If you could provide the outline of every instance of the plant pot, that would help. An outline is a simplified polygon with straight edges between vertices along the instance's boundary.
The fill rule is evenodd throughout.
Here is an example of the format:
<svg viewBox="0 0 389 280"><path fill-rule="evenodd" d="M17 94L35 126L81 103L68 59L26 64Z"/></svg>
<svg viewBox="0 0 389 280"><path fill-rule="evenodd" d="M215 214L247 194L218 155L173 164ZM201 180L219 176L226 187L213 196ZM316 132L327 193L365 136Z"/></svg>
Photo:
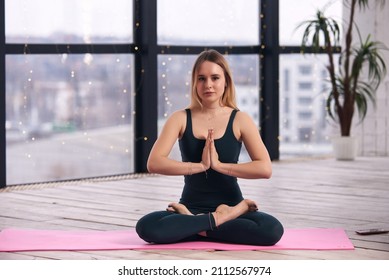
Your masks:
<svg viewBox="0 0 389 280"><path fill-rule="evenodd" d="M340 136L338 137L333 137L332 140L333 149L334 155L337 160L354 160L356 157L358 153L358 142L356 137L349 136L349 137Z"/></svg>

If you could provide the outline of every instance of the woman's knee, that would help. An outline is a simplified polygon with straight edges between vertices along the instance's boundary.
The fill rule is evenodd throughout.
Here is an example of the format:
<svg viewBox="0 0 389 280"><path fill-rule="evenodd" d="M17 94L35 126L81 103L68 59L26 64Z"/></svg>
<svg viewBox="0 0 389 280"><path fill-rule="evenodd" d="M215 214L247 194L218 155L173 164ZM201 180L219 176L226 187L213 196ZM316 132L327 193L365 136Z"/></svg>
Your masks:
<svg viewBox="0 0 389 280"><path fill-rule="evenodd" d="M280 241L284 233L284 228L282 224L277 220L275 219L272 226L268 229L270 229L269 232L270 233L267 237L267 245L270 246L274 245Z"/></svg>
<svg viewBox="0 0 389 280"><path fill-rule="evenodd" d="M255 240L253 240L254 245L266 246L270 246L274 245L279 242L282 237L284 233L284 228L280 221L274 217L268 214L261 212L254 212L258 214L255 214L253 219L257 225L257 232Z"/></svg>
<svg viewBox="0 0 389 280"><path fill-rule="evenodd" d="M158 221L164 217L168 215L170 215L170 213L166 211L157 211L159 212L154 212L146 215L141 218L137 223L135 228L137 233L140 238L147 242L152 243L164 243L164 234L160 229Z"/></svg>
<svg viewBox="0 0 389 280"><path fill-rule="evenodd" d="M148 224L146 217L148 216L143 216L136 224L135 229L139 237L144 240L148 242L147 234L149 226L148 227L149 222Z"/></svg>

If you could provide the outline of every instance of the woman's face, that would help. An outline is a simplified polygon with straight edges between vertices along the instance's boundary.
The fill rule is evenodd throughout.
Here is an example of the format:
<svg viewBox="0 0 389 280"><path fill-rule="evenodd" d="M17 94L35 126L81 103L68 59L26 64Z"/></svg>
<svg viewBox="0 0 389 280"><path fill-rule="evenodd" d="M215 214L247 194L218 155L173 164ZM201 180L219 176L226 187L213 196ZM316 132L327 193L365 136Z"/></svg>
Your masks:
<svg viewBox="0 0 389 280"><path fill-rule="evenodd" d="M222 68L217 64L209 61L205 61L199 67L196 79L197 79L196 86L197 93L203 104L204 102L209 103L216 103L216 102L220 105L220 101L223 95L226 86L226 82L224 72Z"/></svg>

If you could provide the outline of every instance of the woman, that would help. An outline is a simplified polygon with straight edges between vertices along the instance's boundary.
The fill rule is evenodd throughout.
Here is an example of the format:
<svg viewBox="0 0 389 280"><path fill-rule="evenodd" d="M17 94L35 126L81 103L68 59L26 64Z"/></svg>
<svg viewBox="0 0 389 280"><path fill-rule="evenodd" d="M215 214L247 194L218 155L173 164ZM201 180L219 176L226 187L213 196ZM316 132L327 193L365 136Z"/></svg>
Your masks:
<svg viewBox="0 0 389 280"><path fill-rule="evenodd" d="M137 234L147 242L158 243L169 243L193 240L210 240L224 242L257 245L273 245L279 241L283 233L283 227L277 219L265 213L257 211L257 203L243 197L236 178L270 178L272 171L270 158L255 124L248 114L238 111L235 99L235 88L228 63L222 55L214 50L207 50L200 54L193 67L191 101L189 108L175 112L169 117L159 137L151 150L148 161L148 172L169 175L185 175L185 183L180 202L171 202L165 211L153 212L141 218L136 225ZM170 160L169 155L178 138L182 161ZM237 163L243 141L252 161L245 163Z"/></svg>

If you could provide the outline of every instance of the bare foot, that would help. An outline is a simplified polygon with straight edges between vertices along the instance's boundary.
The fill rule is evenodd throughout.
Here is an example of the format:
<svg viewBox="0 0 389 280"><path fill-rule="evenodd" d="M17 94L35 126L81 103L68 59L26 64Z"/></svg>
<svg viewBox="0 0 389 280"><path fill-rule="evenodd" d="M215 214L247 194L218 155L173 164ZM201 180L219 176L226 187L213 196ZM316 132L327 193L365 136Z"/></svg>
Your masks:
<svg viewBox="0 0 389 280"><path fill-rule="evenodd" d="M177 203L173 202L169 204L167 209L166 210L170 212L173 212L186 215L193 215L187 208L186 206L180 203Z"/></svg>
<svg viewBox="0 0 389 280"><path fill-rule="evenodd" d="M223 204L218 206L213 214L215 219L216 226L220 226L222 224L226 222L234 219L240 216L241 215L251 211L257 211L258 209L256 204L253 200L245 199L235 206L231 207L227 205Z"/></svg>
<svg viewBox="0 0 389 280"><path fill-rule="evenodd" d="M246 201L247 205L248 203L249 210L247 211L252 212L258 211L258 207L255 201L248 199L243 200Z"/></svg>

